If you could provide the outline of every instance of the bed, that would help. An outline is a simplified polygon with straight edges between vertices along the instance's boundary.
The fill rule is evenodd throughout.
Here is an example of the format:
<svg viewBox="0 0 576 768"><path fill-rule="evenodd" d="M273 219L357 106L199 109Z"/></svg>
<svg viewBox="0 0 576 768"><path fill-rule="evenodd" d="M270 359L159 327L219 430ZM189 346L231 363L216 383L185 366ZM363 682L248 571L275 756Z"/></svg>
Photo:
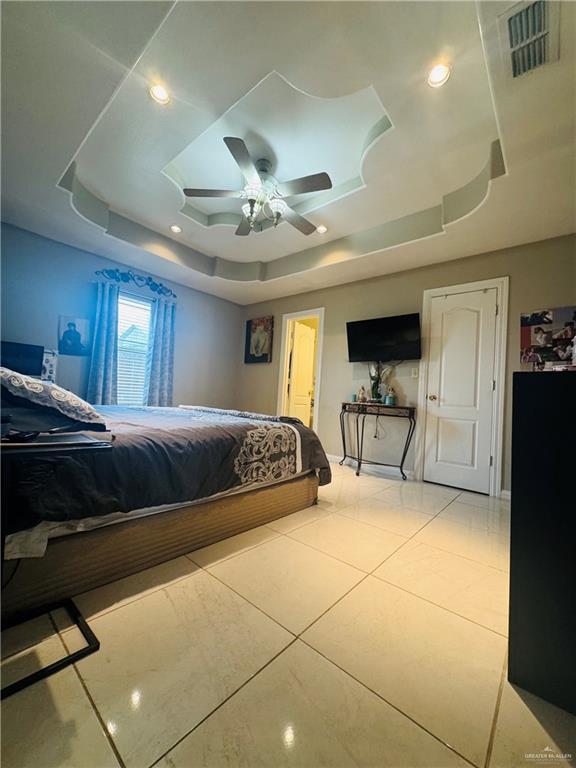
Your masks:
<svg viewBox="0 0 576 768"><path fill-rule="evenodd" d="M132 408L107 406L95 408L108 431L98 435L112 442L110 451L80 452L67 457L14 461L10 481L4 562L5 580L18 559L18 572L3 592L3 612L9 614L77 594L317 503L317 485L330 483L330 467L317 435L296 419L200 407Z"/></svg>

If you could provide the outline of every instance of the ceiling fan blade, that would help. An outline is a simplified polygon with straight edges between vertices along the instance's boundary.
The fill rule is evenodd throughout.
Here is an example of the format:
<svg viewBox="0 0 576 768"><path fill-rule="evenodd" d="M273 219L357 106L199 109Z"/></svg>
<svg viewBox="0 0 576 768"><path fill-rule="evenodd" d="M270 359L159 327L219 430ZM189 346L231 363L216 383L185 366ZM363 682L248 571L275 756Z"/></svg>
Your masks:
<svg viewBox="0 0 576 768"><path fill-rule="evenodd" d="M278 184L278 192L283 196L288 196L317 191L324 190L332 188L332 183L328 174L323 172L306 176Z"/></svg>
<svg viewBox="0 0 576 768"><path fill-rule="evenodd" d="M186 188L182 190L187 197L197 197L220 198L238 198L242 196L242 191L207 189Z"/></svg>
<svg viewBox="0 0 576 768"><path fill-rule="evenodd" d="M249 235L251 230L250 222L248 220L244 215L242 219L235 232L236 235L243 236Z"/></svg>
<svg viewBox="0 0 576 768"><path fill-rule="evenodd" d="M261 179L249 153L245 143L242 139L233 137L224 137L224 141L239 167L246 180L250 185L261 186Z"/></svg>
<svg viewBox="0 0 576 768"><path fill-rule="evenodd" d="M288 221L293 226L305 235L309 235L316 231L316 226L287 206L281 216Z"/></svg>

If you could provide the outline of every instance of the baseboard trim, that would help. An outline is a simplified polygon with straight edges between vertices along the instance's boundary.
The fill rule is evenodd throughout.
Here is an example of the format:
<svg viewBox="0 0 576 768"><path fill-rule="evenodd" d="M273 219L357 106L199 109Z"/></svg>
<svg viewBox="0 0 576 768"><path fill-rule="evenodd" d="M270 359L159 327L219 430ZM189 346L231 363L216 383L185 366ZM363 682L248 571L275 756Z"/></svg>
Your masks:
<svg viewBox="0 0 576 768"><path fill-rule="evenodd" d="M362 471L371 474L383 477L387 479L402 479L398 470L391 467L390 468L367 464L364 466ZM341 460L341 455L325 454L331 463L339 463ZM510 490L502 489L499 496L501 498L509 501L511 498L511 494ZM415 480L415 470L404 470L409 480ZM346 459L346 466L354 467L354 463L351 459Z"/></svg>
<svg viewBox="0 0 576 768"><path fill-rule="evenodd" d="M369 475L376 475L388 479L402 479L399 469L395 468L369 464L365 464L361 471ZM341 460L341 455L325 454L331 463L339 463ZM413 470L407 470L405 467L404 471L409 480L414 480L415 474ZM355 467L355 461L347 459L345 463L346 466Z"/></svg>

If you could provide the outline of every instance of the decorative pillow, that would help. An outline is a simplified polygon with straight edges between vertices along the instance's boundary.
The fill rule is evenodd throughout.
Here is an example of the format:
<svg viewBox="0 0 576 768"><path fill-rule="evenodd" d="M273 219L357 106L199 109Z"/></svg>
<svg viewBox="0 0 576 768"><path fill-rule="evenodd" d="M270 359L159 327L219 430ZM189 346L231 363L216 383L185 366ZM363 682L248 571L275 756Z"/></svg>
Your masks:
<svg viewBox="0 0 576 768"><path fill-rule="evenodd" d="M106 423L100 414L88 403L74 394L62 388L51 382L43 381L0 367L0 382L9 397L3 397L5 407L20 405L34 408L39 410L49 409L47 414L48 422L44 417L42 421L46 424L51 420L50 411L53 415L54 425L50 429L60 429L65 428L66 420L69 425L78 430L102 431L106 430ZM42 431L48 431L45 427Z"/></svg>

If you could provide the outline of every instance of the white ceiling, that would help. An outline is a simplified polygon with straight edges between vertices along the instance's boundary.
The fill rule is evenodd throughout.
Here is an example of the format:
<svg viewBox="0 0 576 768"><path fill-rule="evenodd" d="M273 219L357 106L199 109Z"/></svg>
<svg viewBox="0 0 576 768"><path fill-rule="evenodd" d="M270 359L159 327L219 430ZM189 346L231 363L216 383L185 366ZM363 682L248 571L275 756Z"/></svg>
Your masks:
<svg viewBox="0 0 576 768"><path fill-rule="evenodd" d="M197 2L32 2L3 4L3 220L243 304L455 258L575 231L574 170L576 5L562 2L560 60L513 81L508 75L498 36L497 17L512 4L499 2L349 2ZM287 224L242 238L234 236L234 224L208 226L187 215L187 204L206 214L235 210L240 201L187 201L167 172L176 168L187 186L241 187L242 180L221 139L222 135L241 135L256 156L266 153L276 163L280 179L326 170L337 185L356 176L356 189L344 196L307 195L297 201L314 223L329 226L328 234L305 237ZM453 74L444 88L430 89L424 81L429 67L444 56L452 62ZM163 108L148 98L148 86L154 80L165 82L173 96L171 104ZM366 129L381 112L392 124L365 151ZM507 174L489 174L496 139L500 141ZM68 186L76 195L57 185L68 168ZM170 235L171 223L182 225L182 235Z"/></svg>

